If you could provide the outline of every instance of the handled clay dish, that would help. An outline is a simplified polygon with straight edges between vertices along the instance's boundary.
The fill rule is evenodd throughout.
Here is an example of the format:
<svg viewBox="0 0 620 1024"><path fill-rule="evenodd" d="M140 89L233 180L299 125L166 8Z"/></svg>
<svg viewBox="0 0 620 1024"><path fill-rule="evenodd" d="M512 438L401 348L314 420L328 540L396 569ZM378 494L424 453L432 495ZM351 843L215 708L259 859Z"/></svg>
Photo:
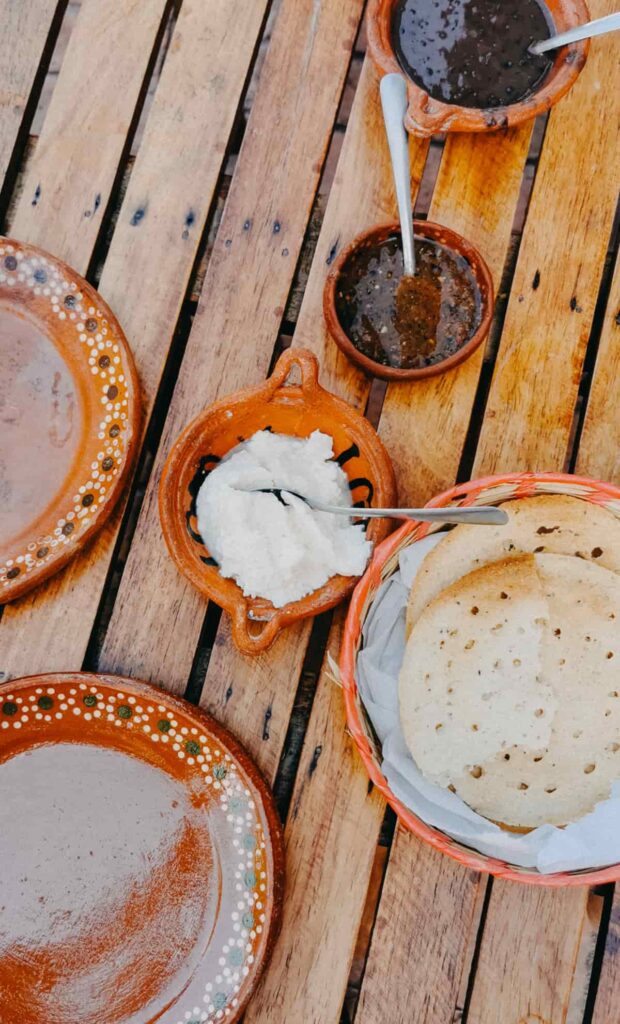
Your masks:
<svg viewBox="0 0 620 1024"><path fill-rule="evenodd" d="M415 135L428 136L443 132L481 132L514 126L542 114L552 106L571 88L584 66L589 49L589 39L558 49L553 55L553 62L548 72L532 92L517 102L482 109L445 102L432 97L408 75L407 80L409 102L405 122L406 129ZM368 43L369 53L381 74L403 73L404 69L397 58L393 40L393 19L398 0L370 0L367 15ZM584 0L547 0L546 6L556 35L591 20Z"/></svg>
<svg viewBox="0 0 620 1024"><path fill-rule="evenodd" d="M210 406L188 426L173 447L164 468L159 491L159 508L164 538L176 566L204 596L224 608L231 615L233 640L240 651L251 655L267 650L281 629L301 619L320 614L343 600L355 586L356 577L335 576L307 596L277 608L263 598L247 597L233 579L223 577L197 529L196 496L207 475L236 445L264 429L302 439L319 430L333 438L335 457L348 478L352 501L363 516L363 506L395 505L396 487L391 461L371 424L352 407L318 385L318 362L310 352L294 348L282 354L271 377L260 386L243 390ZM384 538L390 528L386 520L369 521L366 535L374 544Z"/></svg>

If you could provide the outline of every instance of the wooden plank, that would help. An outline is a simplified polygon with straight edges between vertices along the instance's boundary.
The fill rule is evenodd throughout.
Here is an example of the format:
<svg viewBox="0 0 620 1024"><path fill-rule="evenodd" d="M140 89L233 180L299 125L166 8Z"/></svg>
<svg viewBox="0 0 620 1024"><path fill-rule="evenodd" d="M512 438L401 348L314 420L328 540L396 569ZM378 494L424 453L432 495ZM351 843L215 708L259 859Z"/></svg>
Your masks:
<svg viewBox="0 0 620 1024"><path fill-rule="evenodd" d="M0 23L2 30L0 45L0 186L3 181L20 131L31 93L53 26L63 5L62 0L31 0L27 3L16 3L12 0L0 0Z"/></svg>
<svg viewBox="0 0 620 1024"><path fill-rule="evenodd" d="M389 387L381 414L380 433L389 450L396 469L400 500L404 505L422 503L454 482L472 409L484 353L480 350L456 371L414 385ZM510 230L517 203L532 125L506 133L483 136L448 136L428 218L445 223L461 233L479 247L491 270L497 292L510 239ZM462 192L465 201L458 201Z"/></svg>
<svg viewBox="0 0 620 1024"><path fill-rule="evenodd" d="M266 8L266 0L241 6L234 20L230 18L229 0L210 0L209 4L186 2L181 9L157 91L100 281L100 289L126 329L138 366L147 414L152 406L216 186L228 139ZM119 518L118 513L85 556L77 558L64 572L20 602L6 608L0 630L3 665L13 675L52 668L81 667L114 548Z"/></svg>
<svg viewBox="0 0 620 1024"><path fill-rule="evenodd" d="M495 1024L499 1021L518 1021L524 1024L563 1024L566 1018L569 995L578 954L588 898L588 889L537 889L535 893L515 883L495 881L490 900L502 909L492 911L494 921L487 920L483 935L467 1024Z"/></svg>
<svg viewBox="0 0 620 1024"><path fill-rule="evenodd" d="M616 264L600 339L599 346L576 467L577 473L620 484L620 418L617 399L617 383L620 378L620 257Z"/></svg>
<svg viewBox="0 0 620 1024"><path fill-rule="evenodd" d="M614 153L618 153L616 127L620 104L620 91L611 89L604 118L596 97L599 83L614 79L617 58L609 47L593 45L587 67L572 92L551 113L524 232L474 475L506 469L562 469L569 439L580 369L587 340L615 206ZM559 1024L565 1020L587 906L587 890L573 889L560 893L497 882L492 890L468 1019L476 1024L492 1024L503 1011ZM599 128L585 139L578 126L597 120ZM592 16L608 13L610 2L592 3ZM566 161L567 146L572 156Z"/></svg>
<svg viewBox="0 0 620 1024"><path fill-rule="evenodd" d="M320 684L325 696L310 722L298 771L286 833L286 855L287 873L281 934L268 970L247 1011L245 1022L302 1021L306 1024L328 1024L339 1019L374 856L384 805L377 791L369 787L367 777L359 770L356 747L347 732L341 691L329 677L329 667L324 667ZM341 613L333 637L336 647L339 641L343 618Z"/></svg>
<svg viewBox="0 0 620 1024"><path fill-rule="evenodd" d="M14 236L49 250L83 273L88 266L116 176L168 0L84 0L74 27L42 130L25 179L23 195L9 229Z"/></svg>
<svg viewBox="0 0 620 1024"><path fill-rule="evenodd" d="M383 1024L388 1019L393 1024L453 1022L463 977L467 976L481 908L479 897L486 887L486 879L473 871L455 871L453 864L403 830L399 830L391 851L374 930L356 1020ZM403 881L406 877L410 880L403 890ZM412 921L417 921L417 927L411 928Z"/></svg>
<svg viewBox="0 0 620 1024"><path fill-rule="evenodd" d="M524 470L561 469L564 464L580 376L616 205L620 156L620 96L617 51L606 39L594 40L584 71L567 97L551 112L524 233L475 465L475 475L517 468ZM614 11L615 0L597 0L590 5L593 17ZM573 140L569 160L567 156L567 139ZM583 134L582 125L595 128Z"/></svg>
<svg viewBox="0 0 620 1024"><path fill-rule="evenodd" d="M375 223L397 220L397 211L390 163L378 93L378 76L368 58L364 64L330 194L294 337L294 344L312 349L320 360L322 384L359 408L364 409L371 383L339 350L327 332L322 315L322 299L325 280L337 253L361 231ZM413 201L417 195L428 152L428 141L413 138L409 139Z"/></svg>
<svg viewBox="0 0 620 1024"><path fill-rule="evenodd" d="M362 6L361 0L324 0L320 3L283 0L275 26L197 311L157 457L122 580L101 659L107 671L120 667L136 676L157 679L178 692L185 687L204 614L204 601L175 569L162 543L156 496L162 463L174 440L190 419L218 396L263 379L267 372L304 235L337 107Z"/></svg>

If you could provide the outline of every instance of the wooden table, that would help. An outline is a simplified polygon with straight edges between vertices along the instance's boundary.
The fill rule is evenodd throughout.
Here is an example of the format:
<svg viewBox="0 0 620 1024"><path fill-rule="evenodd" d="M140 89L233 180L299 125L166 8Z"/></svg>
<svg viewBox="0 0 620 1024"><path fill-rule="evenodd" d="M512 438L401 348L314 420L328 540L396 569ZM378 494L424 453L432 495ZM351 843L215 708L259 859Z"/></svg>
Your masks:
<svg viewBox="0 0 620 1024"><path fill-rule="evenodd" d="M0 209L6 233L48 248L95 282L122 322L139 365L147 416L142 454L126 503L87 554L27 598L5 608L0 623L0 677L80 667L134 674L199 702L241 737L273 785L286 824L288 875L283 930L270 967L246 1015L247 1023L482 1024L613 1024L620 1019L620 905L611 889L553 891L488 880L425 847L398 827L369 783L346 730L341 695L330 674L329 657L337 657L344 610L289 630L265 656L251 660L233 650L227 618L205 604L176 571L162 546L155 496L163 459L180 428L215 398L263 379L281 346L302 344L319 355L322 382L372 416L393 457L403 501L420 504L456 480L503 470L571 470L620 483L620 415L616 383L620 369L620 273L614 270L618 241L614 220L620 161L618 40L595 40L584 74L545 122L504 133L410 142L418 211L464 232L482 251L492 268L498 293L498 315L489 345L457 371L415 386L372 386L339 353L324 331L321 309L323 280L336 252L361 228L396 214L374 72L364 55L363 0L81 0L0 0ZM593 17L613 11L614 0L589 0Z"/></svg>

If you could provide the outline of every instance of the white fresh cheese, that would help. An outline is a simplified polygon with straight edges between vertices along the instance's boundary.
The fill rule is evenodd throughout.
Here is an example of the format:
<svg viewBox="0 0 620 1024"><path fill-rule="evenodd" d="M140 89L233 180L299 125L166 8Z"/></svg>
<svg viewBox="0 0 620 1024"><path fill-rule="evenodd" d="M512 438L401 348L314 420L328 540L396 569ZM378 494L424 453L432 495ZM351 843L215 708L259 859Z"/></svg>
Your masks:
<svg viewBox="0 0 620 1024"><path fill-rule="evenodd" d="M246 596L267 598L276 608L297 600L320 587L334 575L358 576L363 573L372 548L360 524L353 524L347 517L314 511L303 501L290 494L283 494L284 505L274 494L248 493L251 488L276 488L297 493L328 504L352 506L346 474L333 459L333 439L318 430L304 440L261 430L235 449L208 475L197 496L198 529L221 574L236 581Z"/></svg>

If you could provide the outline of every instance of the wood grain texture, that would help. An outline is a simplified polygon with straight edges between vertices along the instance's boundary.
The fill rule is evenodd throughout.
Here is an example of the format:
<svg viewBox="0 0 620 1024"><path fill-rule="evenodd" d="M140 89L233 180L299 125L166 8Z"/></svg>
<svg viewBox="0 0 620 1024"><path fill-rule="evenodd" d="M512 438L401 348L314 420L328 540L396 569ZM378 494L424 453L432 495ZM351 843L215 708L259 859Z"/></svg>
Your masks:
<svg viewBox="0 0 620 1024"><path fill-rule="evenodd" d="M620 155L620 90L606 85L617 78L618 51L604 38L594 41L584 70L571 92L552 110L532 195L476 459L474 476L500 471L561 469L564 463L583 362L616 204ZM589 5L593 18L615 10L614 0L597 0ZM570 160L566 155L570 139Z"/></svg>
<svg viewBox="0 0 620 1024"><path fill-rule="evenodd" d="M392 847L371 943L356 1019L364 1024L384 1024L389 1009L389 1024L450 1024L456 1017L462 980L467 977L473 951L471 940L478 928L481 906L479 897L486 887L487 879L469 870L455 870L454 865L407 832L399 830Z"/></svg>
<svg viewBox="0 0 620 1024"><path fill-rule="evenodd" d="M248 1023L302 1021L307 1024L338 1022L363 908L384 807L383 800L374 789L369 793L368 779L360 768L355 745L347 732L341 691L330 677L330 669L324 666L319 684L325 696L312 714L297 775L286 832L286 856L287 872L282 930L268 971L253 998L245 1018ZM338 653L343 617L340 612L330 642L332 657Z"/></svg>
<svg viewBox="0 0 620 1024"><path fill-rule="evenodd" d="M388 388L381 415L379 431L389 450L396 469L400 500L405 505L422 503L454 482L473 405L484 353L482 348L456 370L409 386L393 385ZM497 291L507 253L532 127L526 126L493 136L448 136L429 213L429 219L443 223L460 232L477 246L489 265Z"/></svg>
<svg viewBox="0 0 620 1024"><path fill-rule="evenodd" d="M538 889L534 892L516 883L494 881L491 899L493 920L487 920L483 935L467 1024L495 1024L499 1021L523 1024L564 1024L588 901L588 889Z"/></svg>
<svg viewBox="0 0 620 1024"><path fill-rule="evenodd" d="M0 184L4 179L14 146L19 134L30 95L57 11L61 5L58 0L30 0L26 3L17 3L13 0L0 0Z"/></svg>
<svg viewBox="0 0 620 1024"><path fill-rule="evenodd" d="M141 381L146 422L154 400L216 186L231 129L265 11L266 0L242 6L232 20L228 0L187 0L180 12L101 277L100 290L123 324L135 357ZM0 648L4 670L13 676L50 668L81 667L113 553L120 517L118 511L84 557L77 557L64 572L20 602L6 608L0 628ZM148 604L148 588L142 598Z"/></svg>
<svg viewBox="0 0 620 1024"><path fill-rule="evenodd" d="M315 193L361 11L361 0L323 0L319 2L283 0L276 22L194 322L119 592L102 655L102 665L108 670L121 666L139 677L157 679L178 692L185 688L204 614L205 602L178 573L163 546L157 508L157 491L162 464L174 440L191 419L209 403L236 388L263 380L267 373Z"/></svg>
<svg viewBox="0 0 620 1024"><path fill-rule="evenodd" d="M620 413L617 400L617 388L620 377L620 258L618 258L608 300L600 341L576 466L577 473L620 484Z"/></svg>
<svg viewBox="0 0 620 1024"><path fill-rule="evenodd" d="M67 262L81 273L85 272L93 250L119 166L166 6L165 0L84 0L71 35L57 82L43 126L24 184L24 192L9 229L15 237L41 246Z"/></svg>

